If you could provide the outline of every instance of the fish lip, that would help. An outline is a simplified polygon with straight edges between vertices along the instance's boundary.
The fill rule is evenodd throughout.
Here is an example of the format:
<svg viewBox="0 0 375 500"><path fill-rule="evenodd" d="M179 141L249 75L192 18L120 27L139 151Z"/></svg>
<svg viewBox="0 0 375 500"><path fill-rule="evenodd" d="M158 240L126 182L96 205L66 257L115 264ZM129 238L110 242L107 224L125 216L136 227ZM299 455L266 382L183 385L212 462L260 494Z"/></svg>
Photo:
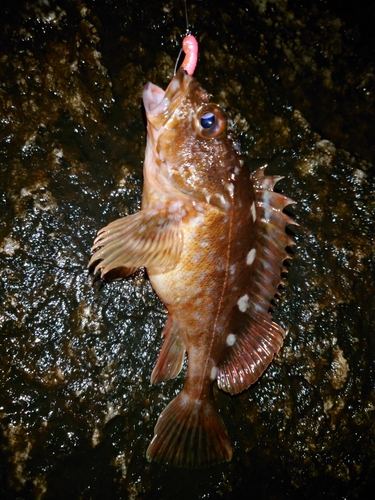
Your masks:
<svg viewBox="0 0 375 500"><path fill-rule="evenodd" d="M193 78L187 74L186 71L180 68L169 84L165 91L153 83L149 82L144 86L143 93L143 101L148 121L152 123L155 128L160 128L161 125L165 124L172 114L175 106L172 105L173 102L181 99L181 97L187 93L190 81Z"/></svg>
<svg viewBox="0 0 375 500"><path fill-rule="evenodd" d="M143 93L143 101L145 109L147 115L155 115L161 112L164 108L167 103L163 103L166 92L162 89L156 85L150 82L149 82L144 86Z"/></svg>

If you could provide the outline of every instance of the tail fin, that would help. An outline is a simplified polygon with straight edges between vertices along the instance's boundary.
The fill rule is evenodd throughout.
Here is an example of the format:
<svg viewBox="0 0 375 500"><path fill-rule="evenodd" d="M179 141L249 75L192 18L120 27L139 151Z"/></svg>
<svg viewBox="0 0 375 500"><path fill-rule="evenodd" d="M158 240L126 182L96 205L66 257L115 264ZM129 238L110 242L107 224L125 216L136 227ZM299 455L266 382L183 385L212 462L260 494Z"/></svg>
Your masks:
<svg viewBox="0 0 375 500"><path fill-rule="evenodd" d="M186 391L182 391L177 397L173 399L160 415L155 428L155 433L147 451L147 459L151 461L164 462L175 466L197 468L232 460L232 446L225 426L220 416L213 405L213 400L198 400L189 396Z"/></svg>

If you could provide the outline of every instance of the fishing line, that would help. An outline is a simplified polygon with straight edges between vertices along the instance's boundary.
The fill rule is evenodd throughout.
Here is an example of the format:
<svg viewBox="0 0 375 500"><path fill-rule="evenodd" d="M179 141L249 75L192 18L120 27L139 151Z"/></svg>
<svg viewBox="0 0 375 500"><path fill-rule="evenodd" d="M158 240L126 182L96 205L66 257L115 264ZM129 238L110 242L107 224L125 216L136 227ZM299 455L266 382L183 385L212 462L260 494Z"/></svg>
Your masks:
<svg viewBox="0 0 375 500"><path fill-rule="evenodd" d="M188 1L184 0L185 11L186 27L186 35L192 34L191 33L189 28L188 13L187 6L187 2Z"/></svg>
<svg viewBox="0 0 375 500"><path fill-rule="evenodd" d="M187 36L191 34L191 32L189 28L188 11L187 6L187 0L184 0L184 6L186 25L186 31L185 36ZM183 49L181 48L178 55L175 65L174 70L174 75L176 75L178 63L179 63Z"/></svg>

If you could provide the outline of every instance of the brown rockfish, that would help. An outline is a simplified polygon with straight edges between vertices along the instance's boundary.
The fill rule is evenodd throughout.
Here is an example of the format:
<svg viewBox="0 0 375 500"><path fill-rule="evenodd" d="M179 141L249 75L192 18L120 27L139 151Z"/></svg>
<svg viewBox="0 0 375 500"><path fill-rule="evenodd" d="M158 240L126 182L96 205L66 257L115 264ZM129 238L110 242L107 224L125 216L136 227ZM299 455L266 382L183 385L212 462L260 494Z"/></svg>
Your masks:
<svg viewBox="0 0 375 500"><path fill-rule="evenodd" d="M250 386L260 377L282 345L285 331L273 322L269 312L271 302L281 281L283 262L288 256L286 247L294 243L285 231L286 225L295 223L282 211L292 200L272 190L279 177L264 175L265 166L251 174L245 166L228 117L220 106L211 102L211 97L194 78L180 68L165 91L150 82L144 87L143 99L148 125L148 132L144 166L144 185L141 211L113 222L98 232L89 266L97 262L95 272L101 269L101 276L122 268L122 275L129 275L142 265L146 268L152 286L169 311L169 316L163 332L164 342L150 379L153 384L176 377L180 372L186 352L188 357L187 375L182 391L162 412L155 427L155 434L147 450L147 458L177 466L198 467L230 460L232 456L232 446L222 419L214 406L213 385L216 380L218 387L232 394L237 394Z"/></svg>

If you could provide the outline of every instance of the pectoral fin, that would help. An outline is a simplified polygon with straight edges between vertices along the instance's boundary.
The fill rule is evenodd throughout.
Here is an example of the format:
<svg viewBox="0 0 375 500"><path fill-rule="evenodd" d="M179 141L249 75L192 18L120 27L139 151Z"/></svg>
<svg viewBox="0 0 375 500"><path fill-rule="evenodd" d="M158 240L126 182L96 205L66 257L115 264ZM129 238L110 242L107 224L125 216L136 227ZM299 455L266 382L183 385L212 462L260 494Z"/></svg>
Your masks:
<svg viewBox="0 0 375 500"><path fill-rule="evenodd" d="M99 261L95 268L94 273L101 271L101 278L109 272L121 268L127 268L125 274L129 275L141 266L160 272L164 272L175 267L179 260L183 245L183 237L181 225L181 211L175 209L171 210L167 204L161 208L150 207L132 215L116 220L99 231L91 251L97 250L91 258L88 267Z"/></svg>

